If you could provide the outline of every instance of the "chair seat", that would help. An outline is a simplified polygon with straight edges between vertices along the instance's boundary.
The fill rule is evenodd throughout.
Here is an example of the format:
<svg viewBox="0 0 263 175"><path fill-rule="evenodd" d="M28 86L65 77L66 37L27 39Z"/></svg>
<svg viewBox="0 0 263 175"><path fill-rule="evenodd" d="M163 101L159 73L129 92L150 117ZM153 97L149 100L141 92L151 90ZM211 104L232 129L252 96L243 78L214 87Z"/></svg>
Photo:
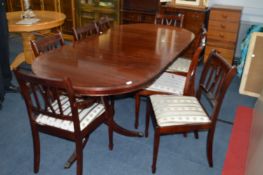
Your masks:
<svg viewBox="0 0 263 175"><path fill-rule="evenodd" d="M98 103L94 103L88 108L78 110L79 114L80 126L80 130L81 130L85 129L88 125L105 111L105 109L103 105ZM41 125L47 125L55 127L72 132L74 132L74 128L73 123L74 122L65 120L60 119L56 119L52 117L45 115L40 114L36 119L36 122ZM59 97L61 98L62 108L64 115L68 115L71 116L71 111L70 104L68 100L68 97L63 96ZM58 113L59 110L57 102L53 102L52 105L54 110Z"/></svg>
<svg viewBox="0 0 263 175"><path fill-rule="evenodd" d="M169 68L165 71L172 72L183 72L187 73L189 70L191 62L191 60L186 58L180 57L175 61L174 61L170 67L167 67Z"/></svg>
<svg viewBox="0 0 263 175"><path fill-rule="evenodd" d="M186 78L185 76L178 75L171 73L164 72L155 82L145 89L147 90L154 91L171 93L177 95L183 95L184 91L184 89Z"/></svg>
<svg viewBox="0 0 263 175"><path fill-rule="evenodd" d="M196 98L196 97L185 96L163 95L151 95L150 98L152 105L156 118L157 124L160 126L166 126L183 125L190 124L209 123L210 121L209 117L207 115Z"/></svg>

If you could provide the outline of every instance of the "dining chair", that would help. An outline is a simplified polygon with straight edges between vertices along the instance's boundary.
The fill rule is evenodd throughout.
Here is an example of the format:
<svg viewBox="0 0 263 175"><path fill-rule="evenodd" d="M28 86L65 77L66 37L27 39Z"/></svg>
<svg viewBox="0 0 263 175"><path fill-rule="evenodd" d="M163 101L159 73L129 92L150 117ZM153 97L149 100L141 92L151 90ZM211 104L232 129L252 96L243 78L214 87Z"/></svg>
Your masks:
<svg viewBox="0 0 263 175"><path fill-rule="evenodd" d="M181 57L180 57L175 60L172 65L168 67L167 72L172 72L184 74L188 74L187 73L191 64L191 58ZM200 47L198 46L203 46L205 47L206 45L207 31L205 27L203 25L200 30L200 35L196 41L196 43L192 43L196 45L195 48Z"/></svg>
<svg viewBox="0 0 263 175"><path fill-rule="evenodd" d="M184 14L179 13L179 14L172 15L168 15L159 13L157 13L155 17L155 19L154 23L156 24L169 25L178 27L182 28L183 26L184 18Z"/></svg>
<svg viewBox="0 0 263 175"><path fill-rule="evenodd" d="M31 47L35 56L36 57L43 53L47 52L60 47L64 45L64 40L61 32L59 30L57 33L50 35L44 36L41 38L37 40L32 40L30 41Z"/></svg>
<svg viewBox="0 0 263 175"><path fill-rule="evenodd" d="M207 157L210 168L213 166L213 139L219 112L226 92L233 78L236 74L236 67L227 63L223 57L219 55L216 51L212 51L210 54L208 59L204 66L199 84L199 88L196 96L186 96L164 95L154 95L150 96L150 99L147 104L146 124L145 131L145 136L148 137L148 133L150 116L152 113L154 124L154 140L153 153L152 172L155 173L160 140L160 136L169 134L184 133L194 131L208 131L207 138Z"/></svg>
<svg viewBox="0 0 263 175"><path fill-rule="evenodd" d="M112 19L111 19L107 16L102 16L96 23L98 27L100 35L101 34L105 32L110 28L111 28Z"/></svg>
<svg viewBox="0 0 263 175"><path fill-rule="evenodd" d="M96 35L99 34L99 30L97 24L94 22L90 23L89 23L81 27L75 28L74 26L73 29L73 33L74 41L78 41L82 39L86 38L92 35Z"/></svg>
<svg viewBox="0 0 263 175"><path fill-rule="evenodd" d="M15 70L14 72L21 89L21 93L24 99L27 109L33 139L34 159L34 171L36 174L39 170L40 160L40 143L39 132L45 133L51 135L75 142L75 151L70 158L73 163L76 159L76 169L77 175L82 175L83 167L83 150L88 140L90 134L101 124L105 122L108 123L109 129L109 139L110 143L109 146L112 150L112 128L110 123L107 118L106 112L104 106L101 102L100 98L78 98L72 86L72 84L69 78L59 79L50 79L38 77L32 74L26 73L20 70Z"/></svg>
<svg viewBox="0 0 263 175"><path fill-rule="evenodd" d="M194 95L195 93L195 78L198 61L200 55L204 49L204 46L199 46L196 50L193 56L189 70L186 74L187 75L182 75L175 73L165 72L160 75L160 77L155 80L151 85L146 88L135 93L135 128L138 128L139 122L140 101L140 97L143 96L147 96L155 94L172 94L180 96L185 95Z"/></svg>

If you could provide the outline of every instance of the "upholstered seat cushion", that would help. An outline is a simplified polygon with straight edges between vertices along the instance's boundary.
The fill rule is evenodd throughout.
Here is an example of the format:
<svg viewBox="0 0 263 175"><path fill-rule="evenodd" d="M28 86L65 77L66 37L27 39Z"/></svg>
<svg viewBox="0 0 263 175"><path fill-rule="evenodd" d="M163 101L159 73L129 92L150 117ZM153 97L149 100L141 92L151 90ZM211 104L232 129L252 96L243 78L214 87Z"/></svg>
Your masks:
<svg viewBox="0 0 263 175"><path fill-rule="evenodd" d="M160 126L171 126L178 125L191 124L206 123L210 122L210 120L206 113L204 111L197 99L195 97L185 96L163 95L151 95L150 98L155 115L157 123Z"/></svg>
<svg viewBox="0 0 263 175"><path fill-rule="evenodd" d="M103 113L105 110L103 105L98 103L95 103L90 106L90 107L83 109L79 110L80 129L82 130L87 127L90 123ZM74 129L73 122L65 120L57 119L56 118L45 115L40 114L36 119L36 122L39 124L44 125L48 125L62 129L72 132L74 132ZM61 100L62 108L64 115L71 115L71 111L70 104L67 97L63 96L60 96ZM59 110L57 102L56 101L52 103L53 108L55 111L55 112L59 113Z"/></svg>
<svg viewBox="0 0 263 175"><path fill-rule="evenodd" d="M167 67L169 68L165 71L172 72L183 72L187 73L190 67L191 61L191 60L186 58L180 57L175 61L174 61L170 67Z"/></svg>
<svg viewBox="0 0 263 175"><path fill-rule="evenodd" d="M145 89L148 90L162 92L173 93L171 94L179 95L183 95L185 85L186 77L184 76L178 75L171 73L164 72L155 82Z"/></svg>

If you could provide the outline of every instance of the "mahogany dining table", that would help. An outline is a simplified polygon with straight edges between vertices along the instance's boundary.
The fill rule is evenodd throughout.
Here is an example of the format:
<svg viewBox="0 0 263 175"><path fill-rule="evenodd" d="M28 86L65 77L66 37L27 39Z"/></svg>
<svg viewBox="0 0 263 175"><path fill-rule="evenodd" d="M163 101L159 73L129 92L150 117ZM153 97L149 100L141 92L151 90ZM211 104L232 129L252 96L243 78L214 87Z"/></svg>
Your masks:
<svg viewBox="0 0 263 175"><path fill-rule="evenodd" d="M108 97L121 94L125 94L139 90L146 87L156 79L191 43L195 37L193 33L185 29L169 26L150 24L128 24L126 25L117 25L110 29L106 33L99 35L95 35L83 40L75 42L71 45L65 45L62 47L41 55L34 60L32 66L33 72L38 76L49 78L61 78L68 77L71 79L73 86L77 93L89 96L98 96L102 97L106 110L113 111L113 107L110 103ZM127 136L142 136L141 133L128 130L118 125L113 119L113 112L111 117L114 127L114 131Z"/></svg>

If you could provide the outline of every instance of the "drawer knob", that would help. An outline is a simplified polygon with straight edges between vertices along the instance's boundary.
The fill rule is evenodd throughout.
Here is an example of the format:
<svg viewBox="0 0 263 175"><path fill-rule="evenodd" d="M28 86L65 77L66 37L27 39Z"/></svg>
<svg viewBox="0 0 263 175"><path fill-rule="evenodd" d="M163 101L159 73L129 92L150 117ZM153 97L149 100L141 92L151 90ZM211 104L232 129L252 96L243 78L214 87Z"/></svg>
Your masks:
<svg viewBox="0 0 263 175"><path fill-rule="evenodd" d="M227 27L223 24L220 25L222 29L225 29Z"/></svg>
<svg viewBox="0 0 263 175"><path fill-rule="evenodd" d="M222 38L224 38L224 34L220 33L219 36Z"/></svg>
<svg viewBox="0 0 263 175"><path fill-rule="evenodd" d="M222 14L222 16L225 20L228 16L226 14Z"/></svg>

